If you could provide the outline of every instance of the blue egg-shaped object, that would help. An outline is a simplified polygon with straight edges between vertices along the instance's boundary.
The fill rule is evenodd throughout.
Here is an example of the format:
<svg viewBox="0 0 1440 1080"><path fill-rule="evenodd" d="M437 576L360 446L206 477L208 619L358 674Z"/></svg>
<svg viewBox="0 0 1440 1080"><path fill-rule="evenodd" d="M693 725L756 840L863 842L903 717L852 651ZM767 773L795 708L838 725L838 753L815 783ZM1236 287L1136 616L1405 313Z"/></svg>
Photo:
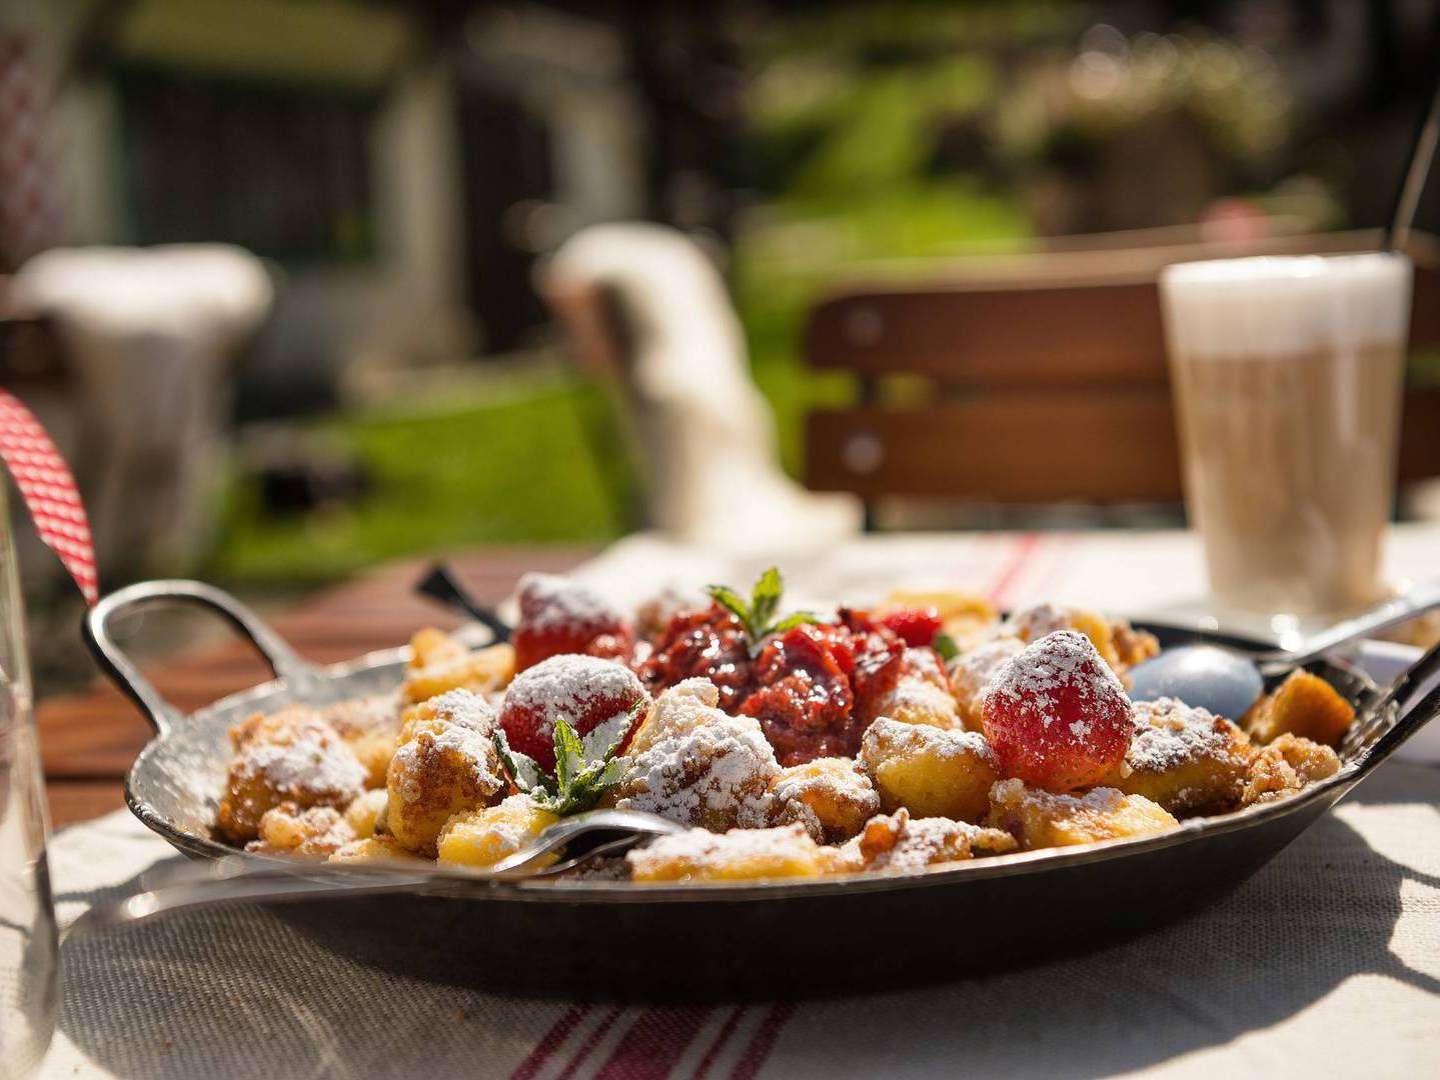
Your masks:
<svg viewBox="0 0 1440 1080"><path fill-rule="evenodd" d="M1132 680L1131 696L1133 700L1148 701L1163 697L1174 697L1190 705L1204 708L1220 716L1237 721L1263 693L1263 680L1254 663L1241 652L1207 645L1194 645L1174 648L1136 666L1129 673Z"/></svg>

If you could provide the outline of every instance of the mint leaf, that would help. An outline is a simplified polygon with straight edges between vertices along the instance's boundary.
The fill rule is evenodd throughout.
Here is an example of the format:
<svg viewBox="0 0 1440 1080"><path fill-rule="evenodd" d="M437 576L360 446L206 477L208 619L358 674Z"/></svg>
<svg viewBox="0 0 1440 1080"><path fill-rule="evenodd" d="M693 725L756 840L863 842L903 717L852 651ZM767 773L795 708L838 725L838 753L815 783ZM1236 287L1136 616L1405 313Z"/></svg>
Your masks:
<svg viewBox="0 0 1440 1080"><path fill-rule="evenodd" d="M932 646L941 659L947 663L958 655L960 651L957 643L952 636L944 632L936 633Z"/></svg>
<svg viewBox="0 0 1440 1080"><path fill-rule="evenodd" d="M773 621L778 608L783 591L783 583L777 567L773 566L764 571L753 587L750 610L754 628L761 637L768 629Z"/></svg>
<svg viewBox="0 0 1440 1080"><path fill-rule="evenodd" d="M729 610L748 626L751 618L749 605L739 593L729 587L721 585L708 585L704 589L713 599Z"/></svg>
<svg viewBox="0 0 1440 1080"><path fill-rule="evenodd" d="M800 611L791 614L782 619L771 628L771 632L780 633L801 625L822 623L821 617L810 612Z"/></svg>
<svg viewBox="0 0 1440 1080"><path fill-rule="evenodd" d="M497 750L516 784L541 809L563 816L592 808L609 788L622 778L628 761L614 756L644 704L643 700L626 713L597 726L582 739L566 717L557 717L554 728L555 773L553 777L541 773L536 763L525 755L512 751L502 731L497 731L494 739Z"/></svg>
<svg viewBox="0 0 1440 1080"><path fill-rule="evenodd" d="M516 786L523 792L529 793L537 789L543 790L544 778L537 762L528 756L511 748L504 730L497 727L493 735L493 741L502 764Z"/></svg>
<svg viewBox="0 0 1440 1080"><path fill-rule="evenodd" d="M606 762L597 779L597 784L602 790L611 787L622 778L629 762L624 758L614 758Z"/></svg>
<svg viewBox="0 0 1440 1080"><path fill-rule="evenodd" d="M718 603L730 611L740 620L749 642L749 651L752 657L760 654L765 637L775 633L782 633L802 624L822 622L819 617L809 612L796 612L777 620L783 593L783 579L777 567L771 566L764 571L754 585L748 602L735 590L723 585L706 586L707 593Z"/></svg>
<svg viewBox="0 0 1440 1080"><path fill-rule="evenodd" d="M578 772L583 768L585 761L585 750L582 742L572 726L564 716L558 716L555 721L553 737L556 762L555 780L562 795L568 787L572 786Z"/></svg>

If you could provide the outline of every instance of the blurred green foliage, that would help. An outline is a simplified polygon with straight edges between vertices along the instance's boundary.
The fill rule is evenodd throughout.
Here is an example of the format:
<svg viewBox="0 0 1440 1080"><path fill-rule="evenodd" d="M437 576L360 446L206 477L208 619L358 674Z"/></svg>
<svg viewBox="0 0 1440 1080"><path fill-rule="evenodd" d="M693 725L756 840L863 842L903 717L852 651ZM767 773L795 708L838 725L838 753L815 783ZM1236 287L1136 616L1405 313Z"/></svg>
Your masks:
<svg viewBox="0 0 1440 1080"><path fill-rule="evenodd" d="M513 391L503 397L464 395L442 408L431 405L420 411L387 410L338 416L315 423L309 434L352 456L370 473L371 492L354 503L297 515L268 515L261 505L258 483L236 478L228 497L220 543L206 572L223 581L275 584L309 584L342 577L385 559L479 544L605 541L626 532L625 502L614 494L633 488L624 452L597 452L595 444L621 446L610 408L598 390L571 379L548 378L530 388Z"/></svg>
<svg viewBox="0 0 1440 1080"><path fill-rule="evenodd" d="M810 407L842 402L850 392L847 378L805 371L796 352L805 311L828 285L863 272L866 279L915 273L914 260L1013 247L1030 233L1017 199L986 178L974 163L984 156L984 120L999 91L999 74L990 43L1012 48L1071 30L1075 12L1055 3L979 4L960 8L921 3L849 5L777 22L754 43L748 103L748 147L757 202L739 221L732 254L731 285L746 333L755 377L775 410L784 466L795 474L801 471L802 416ZM960 164L946 158L945 135L958 130L972 158Z"/></svg>
<svg viewBox="0 0 1440 1080"><path fill-rule="evenodd" d="M799 335L806 310L827 285L863 270L866 279L914 272L905 260L1003 249L1028 235L1028 224L1016 200L969 163L948 161L942 146L946 132L973 126L961 140L983 155L981 119L999 92L994 45L1010 49L1072 33L1078 14L1071 4L997 2L960 6L925 3L850 4L777 21L751 42L747 148L752 204L738 222L728 271L757 382L774 409L784 465L800 473L803 415L815 405L842 402L851 391L846 377L811 373L798 362ZM255 484L235 481L210 574L224 580L308 584L354 572L377 561L423 551L489 543L604 541L632 528L624 497L635 490L609 403L593 387L545 376L542 382L498 400L468 400L331 418L314 424L314 435L355 456L371 472L373 490L355 504L286 519L265 516Z"/></svg>

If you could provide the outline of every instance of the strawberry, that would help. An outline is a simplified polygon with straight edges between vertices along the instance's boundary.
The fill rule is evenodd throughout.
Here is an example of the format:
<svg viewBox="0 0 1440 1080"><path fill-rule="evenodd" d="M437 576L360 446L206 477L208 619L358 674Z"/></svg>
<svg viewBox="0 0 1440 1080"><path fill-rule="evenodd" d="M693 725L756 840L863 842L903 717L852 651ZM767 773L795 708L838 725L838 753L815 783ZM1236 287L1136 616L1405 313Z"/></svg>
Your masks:
<svg viewBox="0 0 1440 1080"><path fill-rule="evenodd" d="M720 693L720 708L733 713L751 689L753 664L744 627L736 615L717 604L704 611L678 614L672 618L665 631L647 650L644 642L637 650L637 672L653 693L692 677L705 677L715 684Z"/></svg>
<svg viewBox="0 0 1440 1080"><path fill-rule="evenodd" d="M940 630L941 622L937 611L932 608L905 608L886 613L877 619L878 624L898 635L909 646L918 648L931 646Z"/></svg>
<svg viewBox="0 0 1440 1080"><path fill-rule="evenodd" d="M871 628L852 633L852 648L855 659L851 679L854 693L856 713L866 725L877 717L879 703L897 684L905 668L906 645L897 635L887 629L871 623L867 620L854 624Z"/></svg>
<svg viewBox="0 0 1440 1080"><path fill-rule="evenodd" d="M610 788L623 777L626 761L615 756L628 736L620 718L596 728L582 738L561 715L555 722L552 754L553 766L547 769L528 755L513 749L503 728L498 728L493 735L496 751L513 786L528 796L543 811L560 817L592 809Z"/></svg>
<svg viewBox="0 0 1440 1080"><path fill-rule="evenodd" d="M587 587L555 575L532 573L521 578L517 593L520 617L512 639L516 652L516 671L522 671L556 655L593 652L611 659L627 656L634 637L625 618L606 601Z"/></svg>
<svg viewBox="0 0 1440 1080"><path fill-rule="evenodd" d="M1130 701L1117 677L1084 634L1068 630L1052 633L1029 645L999 668L979 700L983 730L999 760L1002 774L1051 791L1062 792L1100 783L1123 763L1132 733Z"/></svg>
<svg viewBox="0 0 1440 1080"><path fill-rule="evenodd" d="M501 706L499 721L513 750L532 758L546 772L555 768L554 735L557 722L563 718L582 739L599 726L627 717L619 742L623 745L638 722L641 707L649 698L635 674L619 663L585 655L567 654L551 657L517 675L508 688Z"/></svg>

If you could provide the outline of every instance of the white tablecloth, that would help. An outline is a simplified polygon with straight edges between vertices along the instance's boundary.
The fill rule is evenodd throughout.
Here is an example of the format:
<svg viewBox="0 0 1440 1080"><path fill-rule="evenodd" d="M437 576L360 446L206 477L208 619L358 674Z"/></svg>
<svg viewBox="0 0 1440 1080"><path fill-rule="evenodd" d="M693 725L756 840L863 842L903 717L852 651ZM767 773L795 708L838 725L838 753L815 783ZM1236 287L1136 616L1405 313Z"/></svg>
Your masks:
<svg viewBox="0 0 1440 1080"><path fill-rule="evenodd" d="M398 975L329 953L288 923L257 908L199 911L131 931L66 943L66 997L45 1076L108 1075L153 1077L430 1076L520 1077L1093 1076L1134 1074L1201 1079L1239 1075L1420 1077L1440 1073L1440 770L1392 761L1229 899L1176 926L1089 956L930 989L813 1003L685 1008L616 1007L514 999ZM826 554L783 560L797 594L864 599L897 583L966 585L1012 605L1043 596L1133 610L1183 606L1200 594L1199 562L1185 536L1099 534L1078 536L888 537L862 540ZM67 830L52 845L61 919L70 920L91 900L127 888L170 849L122 813ZM584 572L622 594L658 573L689 581L742 580L755 568L638 539L614 547ZM1401 529L1391 550L1396 575L1434 576L1427 559L1440 559L1440 533ZM863 962L863 927L855 927L857 962Z"/></svg>

